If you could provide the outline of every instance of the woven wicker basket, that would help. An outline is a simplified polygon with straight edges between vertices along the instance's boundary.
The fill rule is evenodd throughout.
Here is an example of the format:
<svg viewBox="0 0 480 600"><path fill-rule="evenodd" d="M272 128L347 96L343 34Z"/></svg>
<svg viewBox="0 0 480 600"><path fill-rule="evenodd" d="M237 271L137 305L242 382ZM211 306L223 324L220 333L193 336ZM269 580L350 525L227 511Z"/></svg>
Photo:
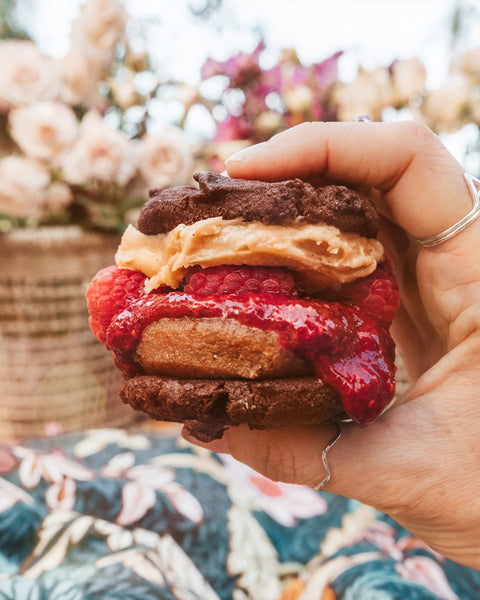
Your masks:
<svg viewBox="0 0 480 600"><path fill-rule="evenodd" d="M119 236L84 231L76 227L53 227L34 230L22 230L0 235L1 268L0 273L0 438L24 437L103 426L122 426L135 420L133 409L122 404L118 397L120 375L113 363L111 355L93 336L89 328L85 292L89 281L98 270L112 263Z"/></svg>

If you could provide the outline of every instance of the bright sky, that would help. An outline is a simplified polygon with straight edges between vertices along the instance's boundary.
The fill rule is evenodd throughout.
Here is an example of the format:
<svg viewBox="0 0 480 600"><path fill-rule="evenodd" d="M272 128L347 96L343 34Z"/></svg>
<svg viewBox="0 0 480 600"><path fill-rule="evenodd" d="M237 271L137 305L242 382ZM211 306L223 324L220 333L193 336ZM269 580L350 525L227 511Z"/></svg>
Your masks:
<svg viewBox="0 0 480 600"><path fill-rule="evenodd" d="M240 49L247 51L253 48L252 30L261 29L270 48L295 46L302 60L306 62L317 61L338 50L346 51L341 64L343 75L348 78L360 63L368 68L377 64L386 65L396 58L407 58L418 54L428 63L430 80L434 86L444 76L449 57L449 30L457 0L224 0L222 12L207 21L192 18L188 4L202 4L193 0L124 0L131 16L145 18L149 23L146 29L150 51L157 55L160 66L167 72L174 70L179 78L195 81L204 58L209 55L219 58L225 58ZM70 22L78 12L79 0L31 0L31 29L44 49L54 54L62 54L67 48ZM473 5L476 0L462 0L465 6ZM469 33L473 37L479 34L478 30Z"/></svg>
<svg viewBox="0 0 480 600"><path fill-rule="evenodd" d="M155 61L161 78L173 78L192 83L198 82L200 69L207 55L219 59L225 59L241 50L245 52L253 50L259 37L254 32L261 31L274 60L278 57L276 51L283 47L295 47L301 60L306 63L320 61L339 50L345 51L339 63L341 79L347 80L353 78L359 65L368 69L378 66L388 66L394 59L419 56L426 65L428 76L427 85L431 88L440 85L446 77L451 57L451 26L455 7L460 3L468 13L476 7L478 17L472 20L462 42L465 47L473 47L480 39L479 0L223 0L222 11L205 21L191 16L188 5L202 5L204 0L124 0L128 12L141 23L142 38ZM71 21L78 13L81 0L29 0L29 10L25 14L31 32L44 50L54 55L61 55L68 49L68 37ZM451 140L451 149L455 154L455 136ZM459 148L464 147L464 137L460 137Z"/></svg>

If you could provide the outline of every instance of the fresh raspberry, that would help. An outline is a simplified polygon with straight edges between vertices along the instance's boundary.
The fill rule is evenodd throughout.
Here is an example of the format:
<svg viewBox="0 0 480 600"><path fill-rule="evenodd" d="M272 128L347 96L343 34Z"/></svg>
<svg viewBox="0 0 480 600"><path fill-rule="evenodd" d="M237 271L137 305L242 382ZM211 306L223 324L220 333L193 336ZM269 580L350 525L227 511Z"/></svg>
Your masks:
<svg viewBox="0 0 480 600"><path fill-rule="evenodd" d="M287 270L281 267L272 267L223 265L221 266L203 268L195 266L188 269L185 279L184 292L208 295L216 295L252 293L281 294L287 296L298 296L294 280Z"/></svg>
<svg viewBox="0 0 480 600"><path fill-rule="evenodd" d="M361 306L376 317L383 323L390 324L393 320L400 305L400 296L397 282L389 266L384 262L376 268L374 272L368 276L342 286L339 291L340 299L348 300L357 305Z"/></svg>
<svg viewBox="0 0 480 600"><path fill-rule="evenodd" d="M141 273L128 269L119 268L115 266L110 266L98 272L91 281L86 291L87 303L90 316L89 322L93 333L102 344L106 344L106 332L114 316L122 311L127 305L141 296L144 292L144 286L145 276Z"/></svg>

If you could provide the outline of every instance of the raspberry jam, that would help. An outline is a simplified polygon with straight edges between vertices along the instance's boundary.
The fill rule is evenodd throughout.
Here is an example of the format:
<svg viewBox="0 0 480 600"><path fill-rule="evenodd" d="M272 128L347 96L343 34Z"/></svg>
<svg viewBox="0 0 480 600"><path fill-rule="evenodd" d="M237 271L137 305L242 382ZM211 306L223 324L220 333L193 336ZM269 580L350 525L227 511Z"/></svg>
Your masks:
<svg viewBox="0 0 480 600"><path fill-rule="evenodd" d="M154 293L140 297L114 318L107 332L107 346L114 351L117 365L125 374L133 375L141 369L135 363L133 357L143 331L151 323L161 318L179 318L187 316L194 318L217 317L235 320L243 324L257 328L276 332L282 347L313 365L316 375L340 394L347 414L361 427L374 421L391 402L395 389L394 346L386 327L366 311L359 307L334 301L328 302L315 299L305 299L260 293L250 294L208 296L175 291L166 294Z"/></svg>

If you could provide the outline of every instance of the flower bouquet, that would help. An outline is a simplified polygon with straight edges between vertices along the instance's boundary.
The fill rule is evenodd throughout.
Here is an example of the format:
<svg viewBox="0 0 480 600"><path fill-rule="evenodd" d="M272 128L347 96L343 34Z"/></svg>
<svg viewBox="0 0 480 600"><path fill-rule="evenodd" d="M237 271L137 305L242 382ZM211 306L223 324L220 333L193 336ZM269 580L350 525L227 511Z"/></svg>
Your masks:
<svg viewBox="0 0 480 600"><path fill-rule="evenodd" d="M338 51L319 62L308 64L301 61L294 48L283 48L271 66L265 66L265 55L269 51L262 40L251 54L239 53L224 61L219 61L209 58L204 63L201 74L203 83L219 79L224 81L212 103L211 112L217 117L215 141L210 146L210 156L212 164L221 170L225 159L231 151L239 146L262 142L283 130L306 121L350 121L361 115L367 115L373 120L382 120L385 109L391 108L397 110L413 106L424 91L426 74L424 66L418 58L396 61L387 67L379 67L370 72L361 68L352 82L343 82L339 76L339 62L344 52Z"/></svg>
<svg viewBox="0 0 480 600"><path fill-rule="evenodd" d="M480 46L467 49L463 46L453 53L446 80L436 87L429 88L427 70L422 60L417 56L394 60L389 64L367 69L360 65L352 77L345 79L340 76L340 63L346 52L337 52L320 61L309 64L302 62L294 48L282 48L272 62L272 51L261 41L252 53L238 53L225 60L206 59L201 72L202 85L214 83L215 92L209 98L209 108L216 121L216 135L211 143L204 146L204 154L210 161L211 168L221 171L226 157L233 151L247 145L265 141L280 131L305 121L351 121L361 115L367 115L374 121L381 121L413 119L424 123L445 138L465 127L472 129L472 143L467 146L465 159L477 162L470 169L477 173L480 168L478 163L480 131Z"/></svg>
<svg viewBox="0 0 480 600"><path fill-rule="evenodd" d="M111 263L123 229L144 201L149 188L190 182L193 155L185 132L175 126L156 132L148 132L149 105L160 84L142 90L137 81L150 69L147 54L133 50L127 36L128 15L120 0L86 0L72 25L69 51L59 60L45 55L30 39L0 39L0 251L3 257L0 278L0 437L38 435L102 425L119 425L132 420L132 411L122 406L117 396L118 376L111 359L90 332L85 297L86 286L97 270Z"/></svg>

